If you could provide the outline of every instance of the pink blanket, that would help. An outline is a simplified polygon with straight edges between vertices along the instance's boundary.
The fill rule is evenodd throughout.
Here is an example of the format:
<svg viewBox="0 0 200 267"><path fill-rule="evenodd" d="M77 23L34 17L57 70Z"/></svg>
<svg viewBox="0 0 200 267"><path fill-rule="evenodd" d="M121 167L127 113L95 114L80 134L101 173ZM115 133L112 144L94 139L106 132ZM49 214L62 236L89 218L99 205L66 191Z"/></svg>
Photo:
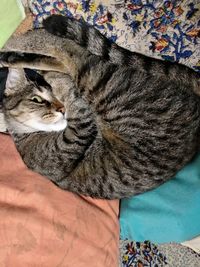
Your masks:
<svg viewBox="0 0 200 267"><path fill-rule="evenodd" d="M118 266L119 235L118 214L119 202L115 201L96 200L77 195L61 190L45 178L27 169L23 163L10 137L0 133L0 238L0 266L13 267L28 267L32 266L49 267L68 267L114 267Z"/></svg>

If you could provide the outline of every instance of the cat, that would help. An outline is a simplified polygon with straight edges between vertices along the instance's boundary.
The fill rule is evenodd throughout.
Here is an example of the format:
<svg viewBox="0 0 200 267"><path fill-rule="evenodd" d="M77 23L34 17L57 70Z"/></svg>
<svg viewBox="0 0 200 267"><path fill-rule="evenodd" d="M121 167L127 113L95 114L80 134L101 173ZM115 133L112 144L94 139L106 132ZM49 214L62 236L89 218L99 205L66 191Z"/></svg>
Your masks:
<svg viewBox="0 0 200 267"><path fill-rule="evenodd" d="M9 69L4 99L4 113L8 128L14 139L18 150L27 166L31 169L47 177L61 188L77 193L97 198L118 199L132 196L157 187L174 176L185 164L191 160L198 150L200 137L200 100L199 93L200 89L199 76L184 66L149 58L126 50L111 43L94 28L76 20L58 15L52 15L43 22L45 30L49 32L49 38L57 38L66 50L66 57L69 62L68 74L54 71L46 72L41 72L45 82L41 84L27 79L21 63L20 67ZM36 30L41 33L44 29ZM30 66L32 61L27 60Z"/></svg>

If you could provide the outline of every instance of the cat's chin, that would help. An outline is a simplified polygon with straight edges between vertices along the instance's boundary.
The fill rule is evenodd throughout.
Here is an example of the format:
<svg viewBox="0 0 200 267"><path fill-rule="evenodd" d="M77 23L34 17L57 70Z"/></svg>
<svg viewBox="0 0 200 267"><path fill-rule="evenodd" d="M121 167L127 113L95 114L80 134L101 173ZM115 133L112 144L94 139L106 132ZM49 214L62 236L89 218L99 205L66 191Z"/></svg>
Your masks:
<svg viewBox="0 0 200 267"><path fill-rule="evenodd" d="M67 126L67 121L66 119L62 119L54 123L48 124L46 124L38 122L34 122L32 126L31 127L36 129L36 131L42 131L49 132L56 131L60 131L64 130Z"/></svg>
<svg viewBox="0 0 200 267"><path fill-rule="evenodd" d="M53 132L51 131L58 132L64 130L67 126L67 120L65 119L61 119L57 121L56 122L47 124L33 120L29 120L28 122L23 124L19 122L15 121L9 123L8 127L11 131L12 132L14 128L14 132L20 134L27 133L31 133L40 131L49 132Z"/></svg>

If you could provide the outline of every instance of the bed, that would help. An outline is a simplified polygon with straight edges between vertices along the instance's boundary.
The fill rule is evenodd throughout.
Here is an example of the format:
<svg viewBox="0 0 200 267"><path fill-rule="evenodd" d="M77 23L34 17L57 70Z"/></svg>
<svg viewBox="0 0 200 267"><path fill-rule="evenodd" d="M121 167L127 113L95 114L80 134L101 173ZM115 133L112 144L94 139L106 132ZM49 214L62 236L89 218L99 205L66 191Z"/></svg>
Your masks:
<svg viewBox="0 0 200 267"><path fill-rule="evenodd" d="M149 217L145 211L144 198L148 202L152 196L141 196L137 205L137 198L123 200L119 206L119 201L96 200L63 191L41 176L28 170L21 159L10 136L6 134L6 130L1 113L0 122L0 156L1 160L0 171L0 212L1 216L0 229L1 242L0 251L0 266L46 266L111 267L119 266L123 267L144 266L200 266L199 244L200 226L198 222L189 222L181 228L178 220L174 220L180 229L185 229L194 226L195 230L186 236L184 231L182 238L178 239L176 230L173 238L167 241L167 231L160 240L157 230L161 224L158 216L155 234L153 238L150 224L142 226L142 222ZM87 23L91 24L113 41L124 47L147 55L165 60L172 60L187 65L200 73L199 19L200 9L198 1L129 1L76 1L30 0L29 5L33 18L33 27L40 27L42 19L51 14L57 13L79 19L84 19ZM199 161L195 162L197 189L200 182ZM3 86L6 73L4 69L4 73L0 72L1 86ZM200 206L196 205L193 213L196 220ZM134 225L128 217L133 210L134 214ZM138 225L136 219L143 213ZM176 219L181 217L175 212ZM138 237L139 233L143 233L142 238ZM200 197L200 190L195 193ZM187 208L183 213L187 215ZM170 208L175 204L172 201ZM160 227L160 233L164 229ZM144 241L148 238L152 241ZM187 241L194 238L194 241Z"/></svg>

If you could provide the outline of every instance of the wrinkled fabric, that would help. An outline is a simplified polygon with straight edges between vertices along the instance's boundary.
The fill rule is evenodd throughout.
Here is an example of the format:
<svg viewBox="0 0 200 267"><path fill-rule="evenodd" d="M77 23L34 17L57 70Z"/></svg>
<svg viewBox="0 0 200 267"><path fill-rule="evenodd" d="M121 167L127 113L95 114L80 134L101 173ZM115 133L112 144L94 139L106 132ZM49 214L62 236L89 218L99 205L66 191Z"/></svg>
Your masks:
<svg viewBox="0 0 200 267"><path fill-rule="evenodd" d="M120 215L121 236L122 240L126 238L137 241L149 240L160 243L169 242L183 242L200 235L200 158L200 154L194 158L192 162L188 163L182 170L178 172L174 178L155 189L140 195L127 199L122 200L121 204Z"/></svg>
<svg viewBox="0 0 200 267"><path fill-rule="evenodd" d="M89 24L95 26L100 32L119 45L132 51L141 53L153 57L165 60L179 62L192 68L200 73L200 0L179 0L173 1L145 0L113 0L109 1L101 0L73 0L69 1L65 0L29 0L30 7L34 15L34 23L35 27L39 27L44 18L52 14L59 14L85 20Z"/></svg>
<svg viewBox="0 0 200 267"><path fill-rule="evenodd" d="M17 152L12 140L8 135L0 134L0 224L0 266L4 267L25 267L29 266L52 267L60 266L81 267L95 266L96 267L117 267L119 251L118 201L95 200L88 197L79 196L60 189L45 178L31 171L26 168Z"/></svg>
<svg viewBox="0 0 200 267"><path fill-rule="evenodd" d="M161 245L157 245L152 243L148 241L140 242L134 242L129 240L125 240L120 242L120 260L121 264L120 267L144 267L142 266L149 267L165 267L163 266L172 267L189 267L187 266L196 267L200 267L200 255L195 252L191 249L180 244L174 243L166 243Z"/></svg>

